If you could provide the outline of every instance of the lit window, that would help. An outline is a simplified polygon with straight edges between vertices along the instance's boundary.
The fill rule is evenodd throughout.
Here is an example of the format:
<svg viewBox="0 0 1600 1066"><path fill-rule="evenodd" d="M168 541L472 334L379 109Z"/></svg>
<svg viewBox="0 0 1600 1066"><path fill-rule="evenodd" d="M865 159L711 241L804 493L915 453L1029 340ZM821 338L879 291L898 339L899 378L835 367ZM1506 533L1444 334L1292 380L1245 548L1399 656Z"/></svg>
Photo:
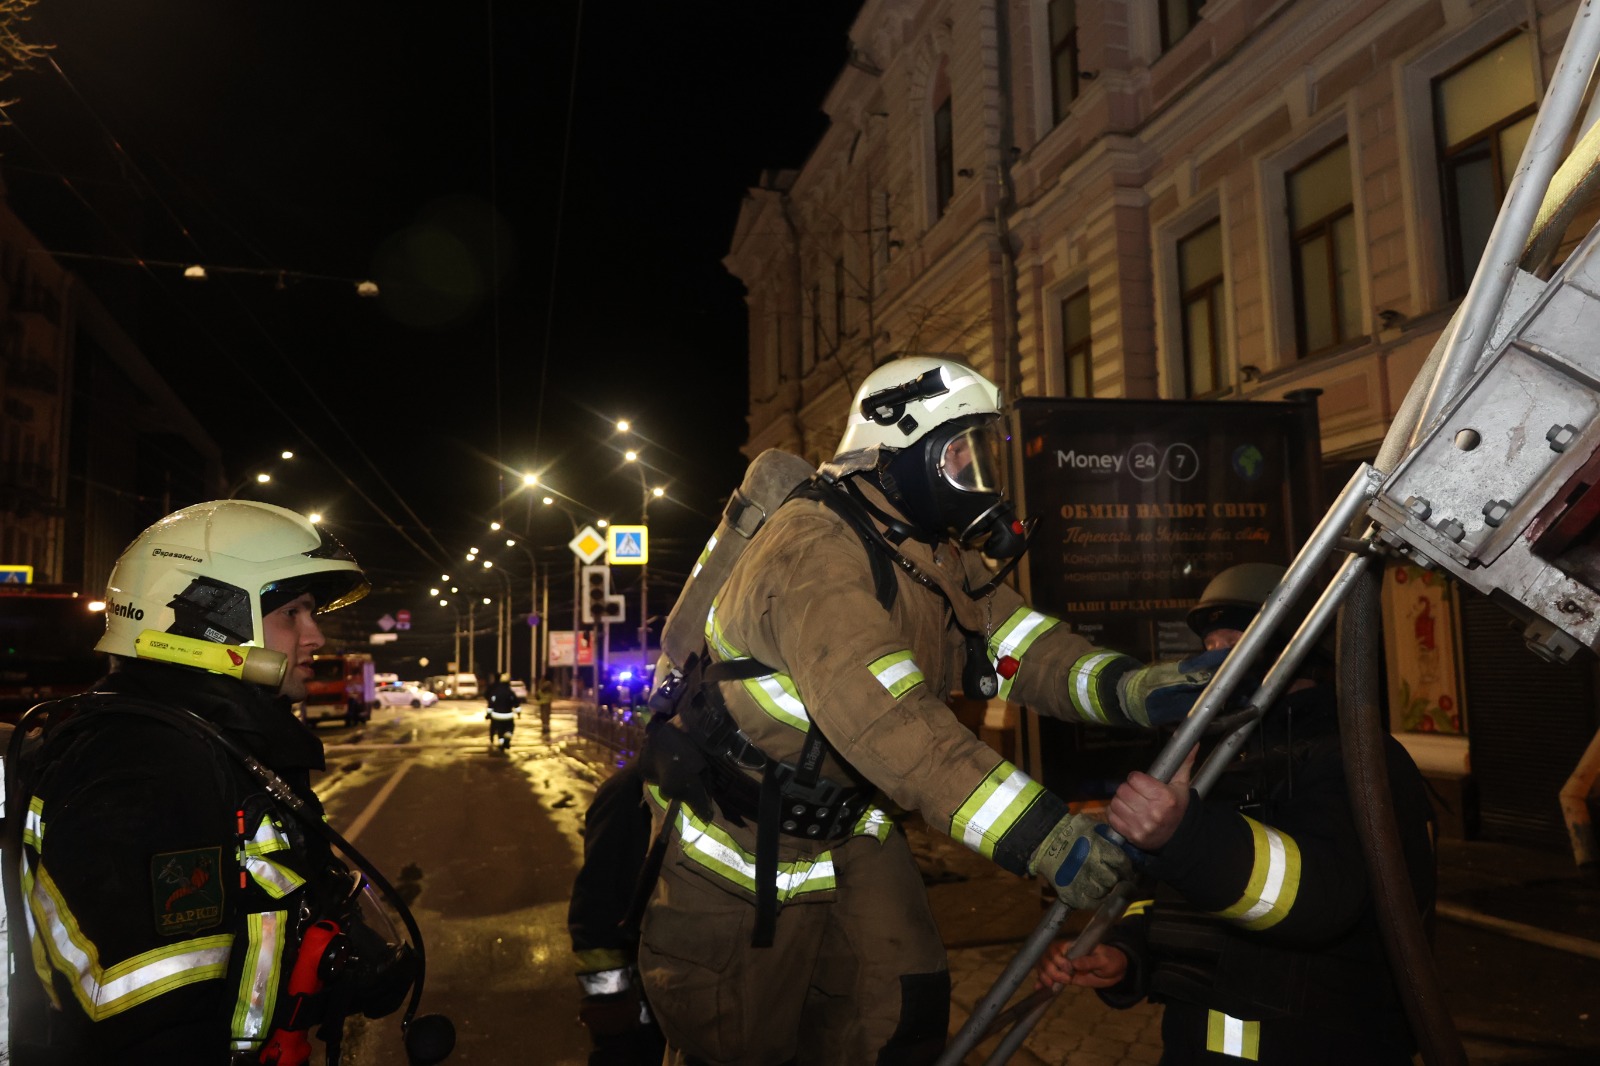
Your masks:
<svg viewBox="0 0 1600 1066"><path fill-rule="evenodd" d="M1066 375L1065 388L1066 396L1088 398L1093 397L1093 374L1090 330L1089 291L1084 287L1061 301L1061 320L1063 353Z"/></svg>
<svg viewBox="0 0 1600 1066"><path fill-rule="evenodd" d="M1222 389L1221 304L1224 278L1220 221L1214 220L1178 242L1178 258L1185 384L1185 396L1202 396Z"/></svg>
<svg viewBox="0 0 1600 1066"><path fill-rule="evenodd" d="M1078 94L1079 70L1076 0L1050 0L1048 10L1053 121L1058 124L1064 117Z"/></svg>
<svg viewBox="0 0 1600 1066"><path fill-rule="evenodd" d="M1297 344L1300 356L1312 355L1344 343L1358 334L1360 320L1355 225L1353 212L1348 142L1342 141L1287 175Z"/></svg>
<svg viewBox="0 0 1600 1066"><path fill-rule="evenodd" d="M1537 99L1529 37L1522 34L1509 39L1433 82L1433 98L1439 151L1449 291L1452 297L1464 294L1488 240L1489 234L1534 122Z"/></svg>
<svg viewBox="0 0 1600 1066"><path fill-rule="evenodd" d="M1201 8L1206 0L1160 0L1159 6L1160 20L1161 50L1165 53L1192 30L1199 20Z"/></svg>

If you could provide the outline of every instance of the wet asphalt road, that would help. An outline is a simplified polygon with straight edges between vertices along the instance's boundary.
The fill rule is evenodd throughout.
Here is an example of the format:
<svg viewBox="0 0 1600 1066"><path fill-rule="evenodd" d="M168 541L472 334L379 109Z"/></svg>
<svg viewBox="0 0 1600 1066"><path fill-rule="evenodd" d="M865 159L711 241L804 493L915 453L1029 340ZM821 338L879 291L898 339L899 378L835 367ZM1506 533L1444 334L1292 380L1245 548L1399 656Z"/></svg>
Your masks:
<svg viewBox="0 0 1600 1066"><path fill-rule="evenodd" d="M481 701L444 701L430 709L382 709L362 728L319 726L327 750L328 772L316 783L331 820L408 897L426 943L428 980L419 1013L439 1012L453 1019L458 1039L451 1063L583 1065L589 1047L586 1033L576 1020L578 994L571 968L565 914L581 851L581 820L595 786L594 773L565 750L578 748L572 711L556 711L551 745L540 741L537 714L524 713L508 753L490 752ZM352 1066L404 1066L398 1014L379 1021L353 1019L347 1026L343 1062Z"/></svg>

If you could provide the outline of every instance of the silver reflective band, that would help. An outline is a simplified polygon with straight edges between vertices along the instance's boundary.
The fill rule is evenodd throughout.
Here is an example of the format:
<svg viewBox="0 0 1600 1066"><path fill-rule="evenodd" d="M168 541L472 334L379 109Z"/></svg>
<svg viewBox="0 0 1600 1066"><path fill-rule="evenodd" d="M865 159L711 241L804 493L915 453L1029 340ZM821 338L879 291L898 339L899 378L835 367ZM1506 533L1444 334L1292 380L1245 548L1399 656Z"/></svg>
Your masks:
<svg viewBox="0 0 1600 1066"><path fill-rule="evenodd" d="M631 987L629 971L625 968L615 969L577 975L582 992L586 995L606 995L625 991Z"/></svg>

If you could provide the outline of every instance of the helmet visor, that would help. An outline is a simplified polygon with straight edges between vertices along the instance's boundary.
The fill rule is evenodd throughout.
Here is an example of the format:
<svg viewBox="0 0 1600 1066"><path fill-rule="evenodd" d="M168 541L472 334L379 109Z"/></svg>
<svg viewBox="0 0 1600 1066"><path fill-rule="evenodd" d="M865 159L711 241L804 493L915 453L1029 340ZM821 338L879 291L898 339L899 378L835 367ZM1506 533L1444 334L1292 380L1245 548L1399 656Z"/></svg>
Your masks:
<svg viewBox="0 0 1600 1066"><path fill-rule="evenodd" d="M944 446L938 461L939 473L948 484L959 491L988 494L999 494L1003 492L1002 440L999 425L993 420L982 425L968 427L951 438Z"/></svg>

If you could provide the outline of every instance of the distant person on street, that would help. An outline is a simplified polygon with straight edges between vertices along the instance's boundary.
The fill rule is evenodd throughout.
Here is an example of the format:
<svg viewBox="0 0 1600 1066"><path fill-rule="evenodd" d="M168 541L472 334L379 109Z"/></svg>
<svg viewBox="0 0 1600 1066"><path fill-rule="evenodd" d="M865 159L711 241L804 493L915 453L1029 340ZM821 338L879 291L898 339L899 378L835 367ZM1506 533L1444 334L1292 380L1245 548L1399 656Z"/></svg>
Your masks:
<svg viewBox="0 0 1600 1066"><path fill-rule="evenodd" d="M554 682L548 676L540 677L536 687L534 698L536 702L541 724L542 738L546 741L550 740L551 734L550 727L552 707L556 694Z"/></svg>
<svg viewBox="0 0 1600 1066"><path fill-rule="evenodd" d="M1094 987L1109 1006L1126 1008L1146 998L1164 1004L1162 1066L1256 1062L1268 1066L1409 1066L1415 1043L1386 958L1349 799L1341 755L1331 656L1321 648L1308 657L1285 695L1267 712L1239 761L1219 780L1218 795L1201 800L1189 787L1193 755L1168 785L1137 771L1118 790L1108 809L1109 825L1151 856L1145 872L1179 898L1136 901L1103 941L1078 960L1067 960L1068 941L1051 945L1040 965L1038 984ZM1225 570L1209 584L1187 620L1208 651L1231 648L1281 580L1284 569L1270 564L1246 564ZM1418 909L1431 916L1435 892L1434 817L1422 778L1406 751L1390 736L1384 737L1397 824Z"/></svg>
<svg viewBox="0 0 1600 1066"><path fill-rule="evenodd" d="M502 673L489 687L486 696L488 708L485 716L490 722L490 749L497 748L508 751L519 707L523 701L515 693L510 684L510 673Z"/></svg>

